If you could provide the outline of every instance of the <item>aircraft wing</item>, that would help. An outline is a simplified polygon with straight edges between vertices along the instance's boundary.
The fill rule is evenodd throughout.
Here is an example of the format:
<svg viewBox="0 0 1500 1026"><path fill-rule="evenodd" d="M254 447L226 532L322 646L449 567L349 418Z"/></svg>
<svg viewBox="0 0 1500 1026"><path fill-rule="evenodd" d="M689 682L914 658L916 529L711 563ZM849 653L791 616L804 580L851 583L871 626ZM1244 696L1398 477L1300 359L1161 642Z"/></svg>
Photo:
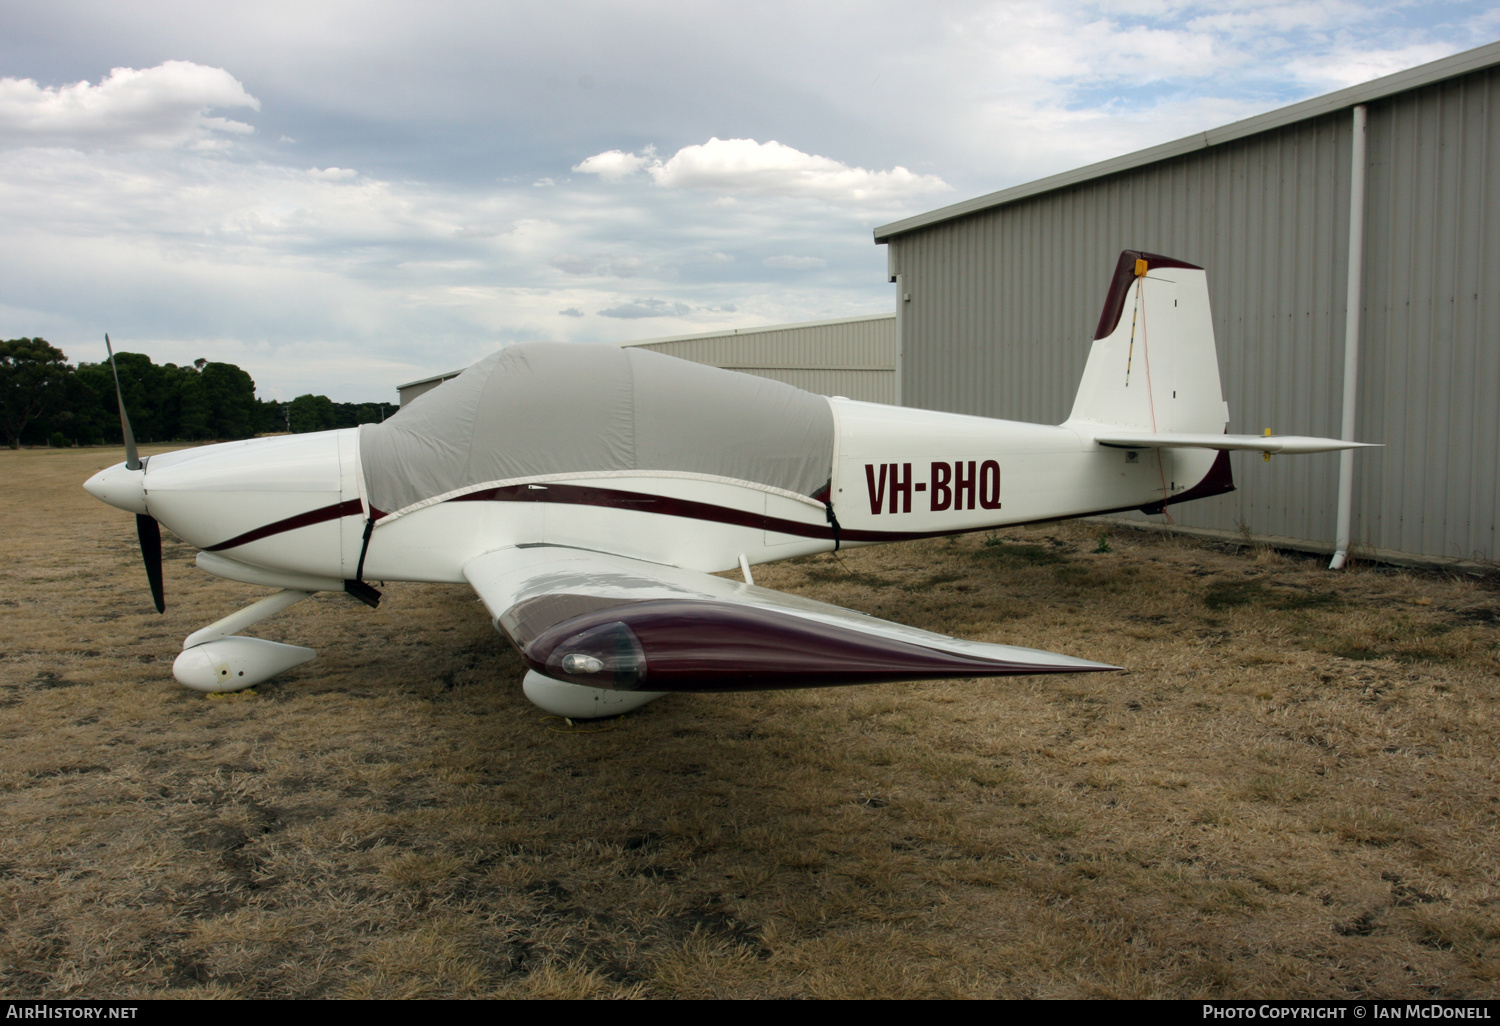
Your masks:
<svg viewBox="0 0 1500 1026"><path fill-rule="evenodd" d="M489 610L498 629L512 641L531 668L551 678L593 687L658 691L723 691L794 688L910 680L1112 670L1116 667L1039 650L961 640L886 621L838 607L703 573L589 550L547 545L523 545L493 551L469 561L463 572Z"/></svg>
<svg viewBox="0 0 1500 1026"><path fill-rule="evenodd" d="M1298 436L1128 432L1109 430L1094 435L1095 441L1102 445L1120 448L1202 448L1222 450L1241 450L1272 453L1305 454L1374 446L1372 444L1329 438Z"/></svg>

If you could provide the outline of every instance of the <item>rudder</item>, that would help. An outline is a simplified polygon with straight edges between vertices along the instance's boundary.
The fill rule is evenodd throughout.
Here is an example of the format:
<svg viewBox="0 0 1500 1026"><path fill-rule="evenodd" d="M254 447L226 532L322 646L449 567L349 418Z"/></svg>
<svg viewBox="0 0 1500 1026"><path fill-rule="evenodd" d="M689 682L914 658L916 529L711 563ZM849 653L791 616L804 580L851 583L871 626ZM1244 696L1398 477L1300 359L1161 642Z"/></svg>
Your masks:
<svg viewBox="0 0 1500 1026"><path fill-rule="evenodd" d="M1128 249L1120 255L1068 424L1132 429L1154 433L1222 433L1229 419L1222 394L1205 271L1200 267L1170 257Z"/></svg>

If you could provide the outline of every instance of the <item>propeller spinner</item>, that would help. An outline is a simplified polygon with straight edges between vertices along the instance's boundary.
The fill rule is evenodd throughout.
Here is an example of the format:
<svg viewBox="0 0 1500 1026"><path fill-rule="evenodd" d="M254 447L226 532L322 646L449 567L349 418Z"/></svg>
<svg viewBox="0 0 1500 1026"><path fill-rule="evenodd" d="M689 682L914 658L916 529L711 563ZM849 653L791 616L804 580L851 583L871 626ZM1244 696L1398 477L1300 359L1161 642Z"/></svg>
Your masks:
<svg viewBox="0 0 1500 1026"><path fill-rule="evenodd" d="M125 465L109 468L93 476L84 486L89 493L109 504L136 514L137 534L153 600L158 613L164 612L164 600L160 525L146 510L144 481L145 465L140 458L123 397L112 347L106 332L105 341L117 394L117 400L126 455Z"/></svg>

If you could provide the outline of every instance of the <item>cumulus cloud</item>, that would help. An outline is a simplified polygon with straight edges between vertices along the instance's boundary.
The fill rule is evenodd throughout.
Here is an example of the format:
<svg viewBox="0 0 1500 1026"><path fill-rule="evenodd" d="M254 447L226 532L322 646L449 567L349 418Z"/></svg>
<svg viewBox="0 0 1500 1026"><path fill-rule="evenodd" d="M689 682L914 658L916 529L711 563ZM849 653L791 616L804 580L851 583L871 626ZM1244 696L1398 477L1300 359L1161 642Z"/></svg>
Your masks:
<svg viewBox="0 0 1500 1026"><path fill-rule="evenodd" d="M764 266L774 268L802 270L827 266L827 261L823 258L807 256L779 255L766 258L762 261Z"/></svg>
<svg viewBox="0 0 1500 1026"><path fill-rule="evenodd" d="M573 166L571 170L596 175L607 181L618 181L646 166L652 158L616 150L610 150L592 156Z"/></svg>
<svg viewBox="0 0 1500 1026"><path fill-rule="evenodd" d="M207 113L214 108L246 108L258 110L261 104L228 71L184 61L168 61L149 69L116 68L95 86L86 81L53 88L42 86L32 79L0 78L0 138L7 146L68 147L86 150L131 147L213 146L225 144L226 136L247 135L255 130L248 124Z"/></svg>
<svg viewBox="0 0 1500 1026"><path fill-rule="evenodd" d="M575 307L570 307L558 311L559 315L575 318L581 318L585 316L581 310Z"/></svg>
<svg viewBox="0 0 1500 1026"><path fill-rule="evenodd" d="M358 172L352 169L333 167L323 169L311 168L307 172L310 177L323 181L345 181L357 177Z"/></svg>
<svg viewBox="0 0 1500 1026"><path fill-rule="evenodd" d="M680 302L669 302L653 298L624 303L598 311L600 316L613 318L630 319L665 317L682 317L692 312L692 308Z"/></svg>
<svg viewBox="0 0 1500 1026"><path fill-rule="evenodd" d="M847 165L831 158L808 154L775 141L760 143L751 139L719 139L713 136L707 143L685 146L664 162L651 156L612 150L588 158L573 168L614 182L643 169L658 186L671 189L687 188L726 193L813 198L828 201L888 202L928 193L945 192L951 187L938 176L917 174L903 167L877 171Z"/></svg>

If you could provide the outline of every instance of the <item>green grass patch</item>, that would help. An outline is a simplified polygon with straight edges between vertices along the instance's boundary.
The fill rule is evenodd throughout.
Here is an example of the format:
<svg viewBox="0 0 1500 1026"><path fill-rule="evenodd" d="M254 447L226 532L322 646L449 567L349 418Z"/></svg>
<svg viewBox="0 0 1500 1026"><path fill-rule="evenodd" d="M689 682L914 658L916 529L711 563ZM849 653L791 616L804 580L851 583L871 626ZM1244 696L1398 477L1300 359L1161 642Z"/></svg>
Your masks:
<svg viewBox="0 0 1500 1026"><path fill-rule="evenodd" d="M810 567L806 572L807 578L813 582L840 585L856 585L872 588L883 589L910 585L910 580L900 576L889 576L851 571L839 565Z"/></svg>
<svg viewBox="0 0 1500 1026"><path fill-rule="evenodd" d="M1039 545L1023 543L1007 543L992 534L985 538L983 545L978 551L981 557L998 560L1015 565L1054 565L1068 562L1066 557L1051 548Z"/></svg>
<svg viewBox="0 0 1500 1026"><path fill-rule="evenodd" d="M1089 580L1092 576L1090 567L1078 564L1066 563L1055 567L1053 571L1054 576L1061 584L1081 584Z"/></svg>
<svg viewBox="0 0 1500 1026"><path fill-rule="evenodd" d="M1261 580L1244 581L1221 581L1209 586L1204 595L1204 602L1210 609L1217 610L1243 606L1256 606L1284 611L1336 607L1342 605L1342 599L1334 592L1305 592L1279 588L1268 588Z"/></svg>

